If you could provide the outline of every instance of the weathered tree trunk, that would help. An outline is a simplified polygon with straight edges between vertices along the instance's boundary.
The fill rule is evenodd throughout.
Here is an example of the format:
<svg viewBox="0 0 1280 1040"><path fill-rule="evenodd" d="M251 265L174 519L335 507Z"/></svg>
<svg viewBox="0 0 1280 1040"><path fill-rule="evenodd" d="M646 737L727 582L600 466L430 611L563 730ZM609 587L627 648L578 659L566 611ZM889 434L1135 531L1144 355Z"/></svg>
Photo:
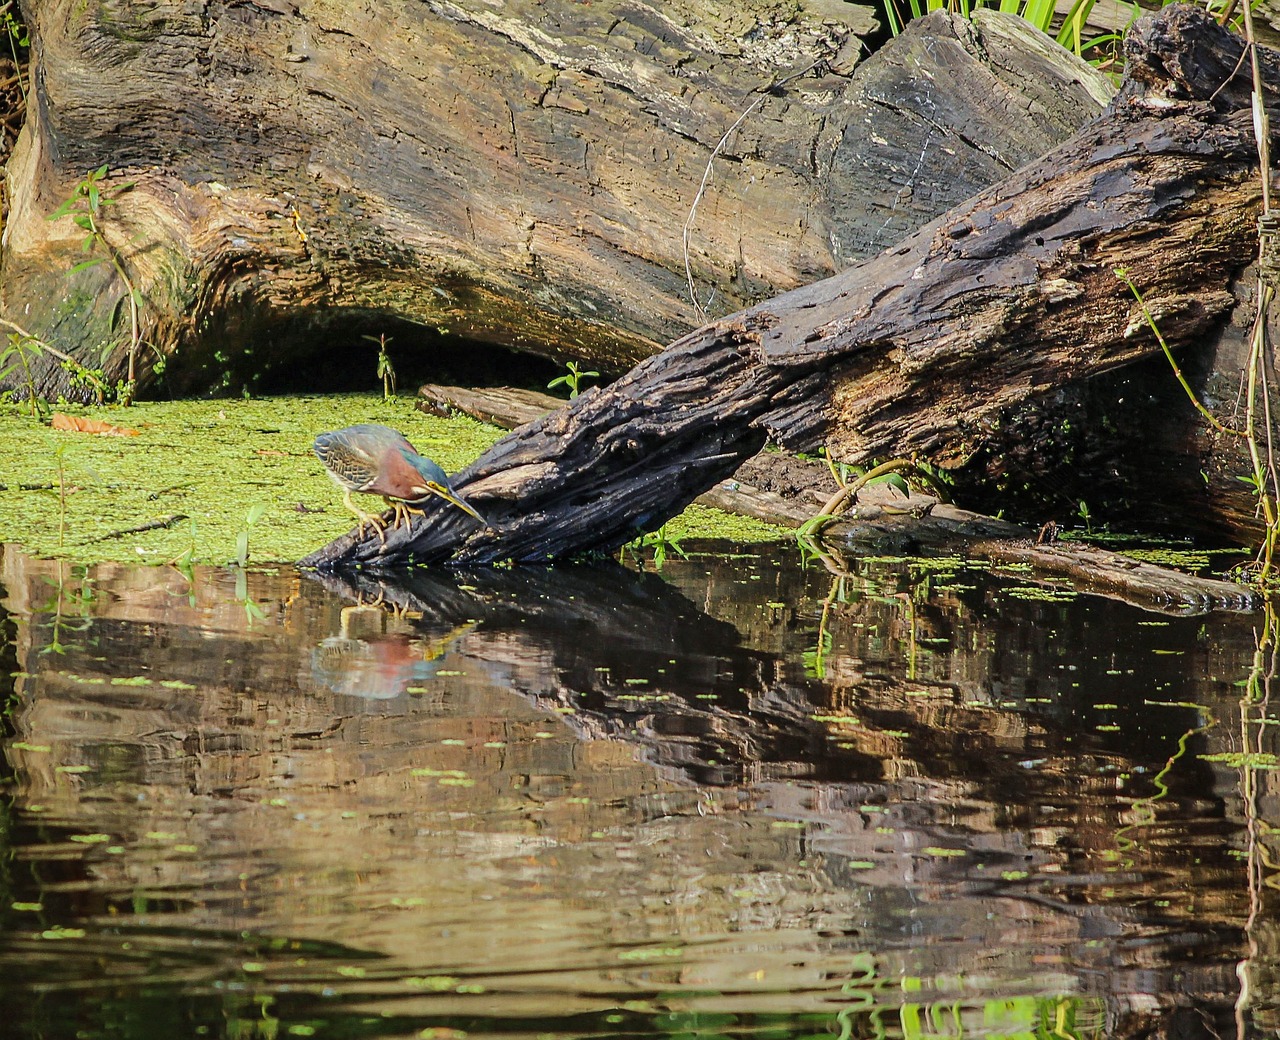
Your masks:
<svg viewBox="0 0 1280 1040"><path fill-rule="evenodd" d="M1227 287L1251 258L1259 197L1242 42L1193 8L1177 7L1142 19L1127 41L1128 81L1107 113L1066 144L886 252L841 274L702 327L607 388L586 394L566 408L513 432L460 475L458 486L490 515L485 527L446 506L386 540L342 538L304 561L318 566L398 564L407 560L532 561L614 546L673 514L771 437L789 447L812 448L825 442L835 456L851 460L915 453L959 465L997 438L1003 418L1072 380L1083 380L1155 354L1159 348L1113 268L1127 266L1173 348L1198 343L1221 323L1236 301ZM1262 58L1271 102L1280 78L1275 54ZM1237 452L1220 434L1217 449Z"/></svg>
<svg viewBox="0 0 1280 1040"><path fill-rule="evenodd" d="M374 383L374 353L353 351L361 332L396 331L396 349L430 352L440 330L619 372L714 314L725 314L821 277L877 250L1062 140L1105 103L1106 81L1009 16L987 15L973 23L937 14L853 73L872 8L825 0L703 2L636 0L336 4L328 0L261 0L190 6L166 0L24 0L34 42L31 120L7 173L12 212L4 237L2 316L94 368L106 347L108 376L124 374L123 286L107 263L73 275L83 235L69 220L45 221L87 171L109 163L112 183L135 182L101 223L143 297L142 385L163 357L170 392L269 385L291 369L342 366ZM66 375L51 356L38 378L44 392L66 391Z"/></svg>

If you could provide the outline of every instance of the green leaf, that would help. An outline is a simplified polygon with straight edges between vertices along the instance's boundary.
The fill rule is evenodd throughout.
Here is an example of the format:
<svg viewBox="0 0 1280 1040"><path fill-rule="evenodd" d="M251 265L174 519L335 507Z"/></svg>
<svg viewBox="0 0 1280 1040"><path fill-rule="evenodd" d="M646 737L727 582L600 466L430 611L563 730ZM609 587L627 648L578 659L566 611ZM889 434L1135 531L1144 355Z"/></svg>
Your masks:
<svg viewBox="0 0 1280 1040"><path fill-rule="evenodd" d="M1023 12L1023 18L1046 34L1051 27L1055 11L1054 0L1028 0Z"/></svg>
<svg viewBox="0 0 1280 1040"><path fill-rule="evenodd" d="M104 258L99 257L95 257L76 264L69 270L68 274L75 274L87 269L95 266L103 262Z"/></svg>
<svg viewBox="0 0 1280 1040"><path fill-rule="evenodd" d="M1095 4L1095 0L1075 0L1057 36L1057 42L1071 50L1078 55L1082 54L1085 48L1082 38L1083 31L1088 18Z"/></svg>
<svg viewBox="0 0 1280 1040"><path fill-rule="evenodd" d="M73 222L80 227L91 232L95 231L94 225L90 215L83 213L76 213L72 215Z"/></svg>
<svg viewBox="0 0 1280 1040"><path fill-rule="evenodd" d="M910 497L910 488L908 483L899 472L891 472L868 481L867 486L883 485L887 485L896 489L903 493L906 497Z"/></svg>

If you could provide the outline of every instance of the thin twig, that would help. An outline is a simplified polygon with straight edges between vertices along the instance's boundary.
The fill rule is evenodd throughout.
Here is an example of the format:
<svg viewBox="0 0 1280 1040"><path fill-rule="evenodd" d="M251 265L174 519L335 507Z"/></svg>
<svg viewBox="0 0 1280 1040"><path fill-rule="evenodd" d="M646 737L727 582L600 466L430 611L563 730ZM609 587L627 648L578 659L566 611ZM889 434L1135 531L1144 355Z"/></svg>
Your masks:
<svg viewBox="0 0 1280 1040"><path fill-rule="evenodd" d="M790 74L762 89L761 95L747 107L724 133L713 149L706 165L699 187L692 204L682 232L683 256L690 299L700 322L706 320L706 311L697 299L692 270L690 251L690 237L698 206L710 181L714 160L730 137L752 112L768 98L772 92L779 89L795 79L805 76L827 60L824 56L803 69Z"/></svg>
<svg viewBox="0 0 1280 1040"><path fill-rule="evenodd" d="M188 515L179 513L164 517L133 527L111 531L91 540L97 542L160 529L166 529L183 520L188 519Z"/></svg>
<svg viewBox="0 0 1280 1040"><path fill-rule="evenodd" d="M38 337L30 333L16 323L4 318L0 318L0 325L9 329L24 338L40 345L41 349L66 362L76 363L74 358L67 354L60 351Z"/></svg>
<svg viewBox="0 0 1280 1040"><path fill-rule="evenodd" d="M1220 432L1240 437L1248 437L1247 431L1235 430L1224 425L1200 400L1186 379L1159 327L1146 305L1144 297L1131 278L1126 268L1114 268L1115 276L1126 284L1137 301L1145 321L1154 334L1180 385L1193 405L1210 424Z"/></svg>

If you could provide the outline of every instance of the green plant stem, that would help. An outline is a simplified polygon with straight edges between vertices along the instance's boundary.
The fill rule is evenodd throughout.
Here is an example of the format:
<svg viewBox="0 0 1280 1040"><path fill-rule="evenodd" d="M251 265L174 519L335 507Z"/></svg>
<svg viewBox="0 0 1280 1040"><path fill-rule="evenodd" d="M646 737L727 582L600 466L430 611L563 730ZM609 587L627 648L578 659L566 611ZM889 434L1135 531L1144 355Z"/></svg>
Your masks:
<svg viewBox="0 0 1280 1040"><path fill-rule="evenodd" d="M915 470L915 464L909 459L892 459L875 467L853 481L842 486L824 505L820 511L820 515L833 516L845 508L859 490L873 480L892 472Z"/></svg>
<svg viewBox="0 0 1280 1040"><path fill-rule="evenodd" d="M131 335L127 369L126 405L132 403L133 389L136 385L136 359L141 340L136 291L132 282L125 270L117 251L106 243L104 237L103 242L110 254L113 266L125 286L129 305Z"/></svg>
<svg viewBox="0 0 1280 1040"><path fill-rule="evenodd" d="M842 476L834 461L829 454L824 454L824 459L832 476L834 483L840 488L845 487L846 481Z"/></svg>
<svg viewBox="0 0 1280 1040"><path fill-rule="evenodd" d="M917 469L915 465L910 459L893 459L879 465L852 481L844 485L824 504L819 513L801 527L798 534L807 538L816 535L842 511L847 507L859 490L873 480L892 472L909 471Z"/></svg>
<svg viewBox="0 0 1280 1040"><path fill-rule="evenodd" d="M1258 276L1258 304L1251 339L1246 410L1249 449L1259 507L1265 521L1265 534L1259 552L1258 584L1265 585L1271 573L1280 525L1277 515L1277 501L1272 492L1280 488L1276 475L1273 440L1271 435L1269 401L1264 400L1264 410L1267 420L1267 458L1264 466L1256 434L1256 417L1259 382L1264 398L1267 392L1266 377L1269 311L1275 297L1275 290ZM1252 19L1251 2L1243 4L1243 26L1250 59L1253 84L1251 103L1259 167L1264 218L1271 215L1271 182L1272 174L1269 149L1269 121L1263 101L1262 80Z"/></svg>
<svg viewBox="0 0 1280 1040"><path fill-rule="evenodd" d="M130 342L127 363L126 385L122 400L125 405L131 404L136 383L136 358L141 341L139 317L136 289L123 264L123 259L117 250L108 241L99 226L91 207L87 214L92 234L107 254L111 264L125 288L129 306L130 326Z"/></svg>
<svg viewBox="0 0 1280 1040"><path fill-rule="evenodd" d="M1125 283L1139 304L1144 320L1155 336L1180 385L1193 405L1210 424L1220 432L1245 438L1248 433L1227 427L1201 402L1187 381L1169 346L1147 306L1144 297L1131 278L1126 268L1114 268L1116 277Z"/></svg>
<svg viewBox="0 0 1280 1040"><path fill-rule="evenodd" d="M1258 582L1266 582L1271 570L1277 534L1276 508L1271 495L1267 493L1268 477L1255 435L1256 405L1258 393L1258 374L1263 365L1266 339L1266 316L1275 293L1269 286L1261 285L1258 314L1254 325L1249 362L1246 408L1246 425L1250 435L1246 438L1253 469L1253 477L1266 528L1259 555L1260 567Z"/></svg>
<svg viewBox="0 0 1280 1040"><path fill-rule="evenodd" d="M38 416L39 412L38 396L35 385L34 377L29 364L26 351L23 346L23 340L20 336L14 345L23 373L23 381L27 387L30 412L33 418Z"/></svg>

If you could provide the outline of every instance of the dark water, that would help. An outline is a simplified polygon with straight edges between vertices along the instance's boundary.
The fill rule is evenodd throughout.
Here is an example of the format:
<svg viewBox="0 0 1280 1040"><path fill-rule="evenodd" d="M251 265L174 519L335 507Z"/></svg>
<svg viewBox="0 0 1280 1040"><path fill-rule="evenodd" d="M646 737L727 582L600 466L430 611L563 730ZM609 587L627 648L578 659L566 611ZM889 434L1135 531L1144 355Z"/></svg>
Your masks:
<svg viewBox="0 0 1280 1040"><path fill-rule="evenodd" d="M668 558L660 575L613 566L417 573L398 586L322 581L287 568L258 572L72 567L7 552L0 561L1 695L8 702L0 761L0 1036L17 1038L330 1037L1047 1037L1276 1035L1280 805L1274 788L1277 719L1267 700L1270 656L1255 652L1263 615L1165 616L1104 598L1071 596L961 562L851 561L842 575L773 548L720 557Z"/></svg>

